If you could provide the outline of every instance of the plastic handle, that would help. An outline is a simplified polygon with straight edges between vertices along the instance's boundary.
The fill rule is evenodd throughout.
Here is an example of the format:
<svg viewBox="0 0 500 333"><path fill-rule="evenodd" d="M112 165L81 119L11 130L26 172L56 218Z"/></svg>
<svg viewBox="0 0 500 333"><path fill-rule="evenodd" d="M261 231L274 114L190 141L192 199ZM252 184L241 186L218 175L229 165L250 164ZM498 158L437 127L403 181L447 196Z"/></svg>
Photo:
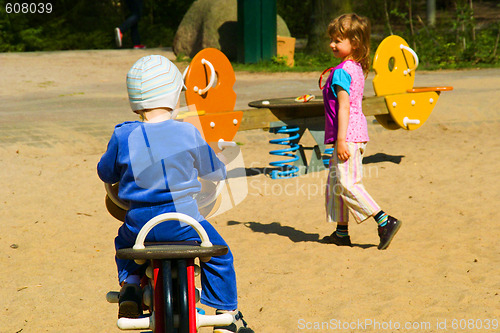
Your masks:
<svg viewBox="0 0 500 333"><path fill-rule="evenodd" d="M408 127L408 124L414 124L416 125L420 124L420 120L416 119L411 119L407 117L406 116L403 120L403 123L405 127Z"/></svg>
<svg viewBox="0 0 500 333"><path fill-rule="evenodd" d="M212 245L209 239L208 235L205 230L198 221L191 217L187 215L180 213L165 213L155 217L151 219L142 227L137 236L135 244L132 248L138 250L145 249L144 242L147 235L151 230L155 226L163 222L175 220L185 223L192 227L197 232L200 237L202 247L211 247Z"/></svg>
<svg viewBox="0 0 500 333"><path fill-rule="evenodd" d="M225 141L222 139L221 138L218 142L218 146L220 150L222 150L227 147L235 147L237 146L236 142L232 141Z"/></svg>
<svg viewBox="0 0 500 333"><path fill-rule="evenodd" d="M200 89L196 86L194 87L194 91L201 95L205 94L213 85L215 82L216 74L213 66L209 61L204 58L201 61L202 64L206 64L210 68L211 72L210 80L208 84L204 89Z"/></svg>
<svg viewBox="0 0 500 333"><path fill-rule="evenodd" d="M400 44L400 48L403 49L404 49L411 53L414 58L415 62L415 64L414 68L410 69L404 70L404 75L406 75L410 73L411 71L415 71L417 69L419 62L419 60L417 54L410 48L402 44Z"/></svg>

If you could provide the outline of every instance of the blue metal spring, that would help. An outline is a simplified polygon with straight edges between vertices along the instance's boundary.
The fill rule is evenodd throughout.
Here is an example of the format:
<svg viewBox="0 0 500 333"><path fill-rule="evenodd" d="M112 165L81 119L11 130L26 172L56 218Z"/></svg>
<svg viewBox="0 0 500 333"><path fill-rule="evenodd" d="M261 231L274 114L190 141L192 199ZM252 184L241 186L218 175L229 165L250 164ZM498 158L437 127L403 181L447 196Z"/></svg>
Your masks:
<svg viewBox="0 0 500 333"><path fill-rule="evenodd" d="M300 135L298 133L300 129L298 126L283 126L281 127L270 128L270 132L277 134L289 134L289 137L274 139L270 140L269 143L274 144L291 146L289 148L274 150L268 152L273 155L289 157L291 159L279 160L281 161L270 162L271 166L279 167L282 170L273 170L271 173L271 178L274 179L290 178L297 177L299 169L298 167L287 163L292 163L300 159L295 153L299 148L299 144L292 141L299 139Z"/></svg>
<svg viewBox="0 0 500 333"><path fill-rule="evenodd" d="M328 157L323 159L323 163L327 168L329 165L329 163L331 156L334 152L334 148L327 148L326 150L325 148L324 154L329 155L331 155Z"/></svg>

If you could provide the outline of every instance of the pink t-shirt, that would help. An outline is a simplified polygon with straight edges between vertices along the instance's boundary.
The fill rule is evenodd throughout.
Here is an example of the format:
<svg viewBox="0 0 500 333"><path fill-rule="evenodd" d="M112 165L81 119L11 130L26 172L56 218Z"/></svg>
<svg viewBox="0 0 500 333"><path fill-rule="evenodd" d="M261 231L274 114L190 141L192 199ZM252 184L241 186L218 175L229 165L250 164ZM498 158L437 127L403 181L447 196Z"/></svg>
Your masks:
<svg viewBox="0 0 500 333"><path fill-rule="evenodd" d="M333 89L333 85L338 85L348 92L350 97L350 113L346 139L347 142L369 142L366 118L362 111L362 102L365 78L361 65L354 61L348 60L341 63L332 70L327 80L323 90L323 96L325 111L325 143L328 144L334 143L337 139L338 129L338 110L339 106L336 94Z"/></svg>

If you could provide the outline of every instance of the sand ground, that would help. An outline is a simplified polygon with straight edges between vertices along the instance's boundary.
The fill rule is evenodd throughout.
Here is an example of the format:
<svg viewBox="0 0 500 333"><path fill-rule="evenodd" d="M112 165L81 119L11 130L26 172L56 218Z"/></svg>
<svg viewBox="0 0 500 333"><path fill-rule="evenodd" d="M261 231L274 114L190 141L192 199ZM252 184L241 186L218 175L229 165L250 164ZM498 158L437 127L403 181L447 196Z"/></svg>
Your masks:
<svg viewBox="0 0 500 333"><path fill-rule="evenodd" d="M239 205L211 220L230 245L234 255L238 280L240 308L255 331L269 333L313 331L324 332L499 332L500 308L500 215L497 209L500 181L500 69L418 73L416 85L451 85L455 90L442 94L433 113L425 125L415 131L387 131L368 117L371 140L365 160L365 186L385 211L403 220L404 225L387 251L377 251L376 223L351 224L350 231L355 247L344 248L319 243L320 239L333 231L335 226L325 222L324 203L325 171L285 180L273 180L261 172L273 158L268 153L272 148L267 141L274 136L261 130L239 132L234 140L240 142L247 172L248 195ZM96 174L96 166L116 123L135 118L128 108L124 79L127 69L141 56L152 52L174 57L168 50L114 50L11 54L0 54L0 171L0 203L2 215L0 226L0 332L120 332L115 326L117 307L104 301L106 292L117 289L113 241L119 223L108 214L104 206L104 188ZM250 100L318 92L315 87L318 73L266 74L237 73L237 108L244 108ZM372 94L371 74L367 80L366 94ZM312 140L306 136L303 143L307 146Z"/></svg>

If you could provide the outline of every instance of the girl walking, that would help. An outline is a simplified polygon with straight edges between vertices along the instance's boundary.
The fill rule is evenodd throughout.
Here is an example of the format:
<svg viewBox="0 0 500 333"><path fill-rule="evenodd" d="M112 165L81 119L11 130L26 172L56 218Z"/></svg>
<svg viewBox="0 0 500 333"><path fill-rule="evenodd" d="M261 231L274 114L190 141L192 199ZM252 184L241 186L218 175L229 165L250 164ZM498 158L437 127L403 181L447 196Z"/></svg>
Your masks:
<svg viewBox="0 0 500 333"><path fill-rule="evenodd" d="M341 59L341 63L332 70L323 89L323 96L325 108L325 143L334 145L335 150L329 164L329 173L326 191L326 210L328 222L337 222L337 229L329 236L325 237L322 241L340 246L352 246L348 230L349 212L359 224L372 216L377 223L380 242L377 249L382 250L387 248L401 226L401 221L385 213L365 189L362 183L362 159L365 151L366 145L369 140L366 119L362 111L362 101L365 79L369 71L370 27L368 19L354 14L344 14L332 21L327 29L331 39L330 46L333 52L334 56Z"/></svg>

